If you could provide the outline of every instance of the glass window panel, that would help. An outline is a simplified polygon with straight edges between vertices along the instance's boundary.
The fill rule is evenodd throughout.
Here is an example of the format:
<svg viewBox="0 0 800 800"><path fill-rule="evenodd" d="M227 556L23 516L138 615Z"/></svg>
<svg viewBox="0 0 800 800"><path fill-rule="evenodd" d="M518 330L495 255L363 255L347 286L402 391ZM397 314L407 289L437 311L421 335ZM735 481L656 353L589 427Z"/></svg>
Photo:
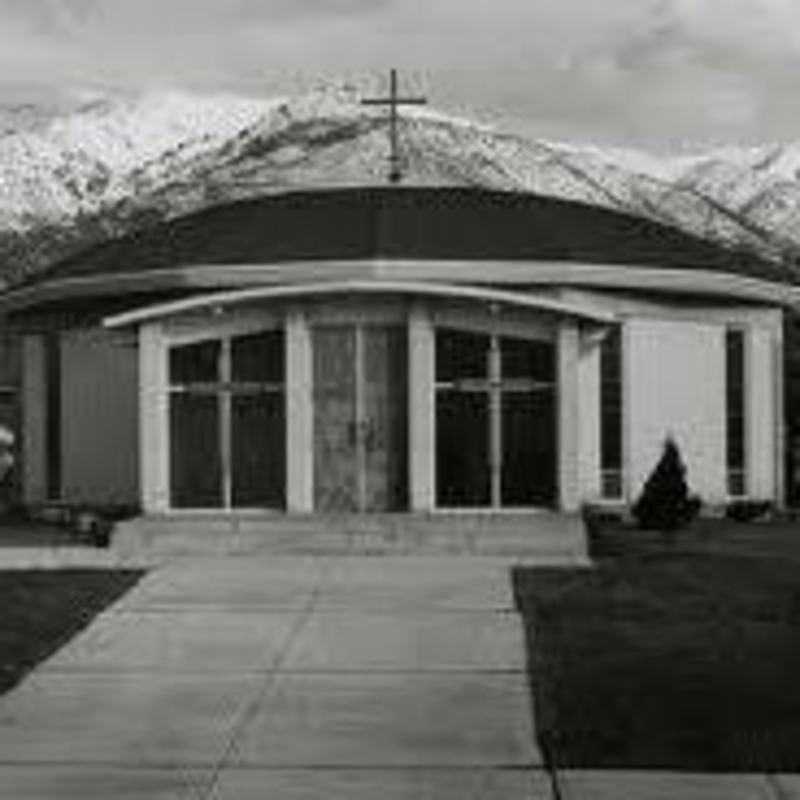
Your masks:
<svg viewBox="0 0 800 800"><path fill-rule="evenodd" d="M602 497L608 499L619 499L622 495L622 475L620 470L604 470L602 473L601 487Z"/></svg>
<svg viewBox="0 0 800 800"><path fill-rule="evenodd" d="M746 495L745 474L743 470L731 470L728 474L728 494L732 497L742 497Z"/></svg>
<svg viewBox="0 0 800 800"><path fill-rule="evenodd" d="M745 376L744 331L735 329L726 331L726 390L727 412L727 464L730 470L742 472L745 465L745 393L744 380ZM734 495L743 493L731 491Z"/></svg>
<svg viewBox="0 0 800 800"><path fill-rule="evenodd" d="M744 465L744 420L740 417L733 416L728 418L727 427L727 463L730 468L742 468Z"/></svg>
<svg viewBox="0 0 800 800"><path fill-rule="evenodd" d="M490 345L490 337L486 335L439 328L436 332L436 381L443 382L472 378L486 378L488 369L488 353Z"/></svg>
<svg viewBox="0 0 800 800"><path fill-rule="evenodd" d="M604 409L601 421L602 442L601 453L601 467L605 470L620 469L622 461L622 420L621 415L618 411L609 411Z"/></svg>
<svg viewBox="0 0 800 800"><path fill-rule="evenodd" d="M231 357L232 381L239 382L283 383L284 379L284 335L281 329L233 338L231 342Z"/></svg>
<svg viewBox="0 0 800 800"><path fill-rule="evenodd" d="M261 394L236 396L232 398L231 419L232 504L237 507L283 508L285 504L285 468L284 397L282 391Z"/></svg>
<svg viewBox="0 0 800 800"><path fill-rule="evenodd" d="M501 500L503 506L552 506L556 500L556 443L555 394L552 390L526 393L505 393L502 398L502 463Z"/></svg>
<svg viewBox="0 0 800 800"><path fill-rule="evenodd" d="M601 347L601 381L605 382L618 383L621 379L621 332L619 328L615 326L606 336L603 340Z"/></svg>
<svg viewBox="0 0 800 800"><path fill-rule="evenodd" d="M0 396L0 431L2 431L2 440L0 440L0 512L4 504L14 503L19 497L20 478L22 473L20 458L21 451L20 442L20 417L17 393L3 392Z"/></svg>
<svg viewBox="0 0 800 800"><path fill-rule="evenodd" d="M555 346L550 342L537 341L503 337L500 341L502 378L526 378L544 382L556 382L556 369Z"/></svg>
<svg viewBox="0 0 800 800"><path fill-rule="evenodd" d="M0 335L0 387L16 387L20 385L21 371L21 345L19 336L7 335Z"/></svg>
<svg viewBox="0 0 800 800"><path fill-rule="evenodd" d="M619 328L615 328L604 339L601 345L600 361L601 381L600 392L601 416L600 420L601 456L601 468L606 471L622 471L622 367L621 332Z"/></svg>
<svg viewBox="0 0 800 800"><path fill-rule="evenodd" d="M217 340L212 340L193 344L171 347L169 354L169 373L171 385L178 385L196 383L213 383L219 381L218 367L221 342Z"/></svg>
<svg viewBox="0 0 800 800"><path fill-rule="evenodd" d="M488 446L489 403L487 393L469 393L453 391L441 391L437 393L436 430L437 504L441 507L468 507L489 505L491 501L489 457Z"/></svg>
<svg viewBox="0 0 800 800"><path fill-rule="evenodd" d="M223 504L221 485L221 468L218 400L217 395L173 394L170 399L170 456L171 506L177 508L220 508Z"/></svg>

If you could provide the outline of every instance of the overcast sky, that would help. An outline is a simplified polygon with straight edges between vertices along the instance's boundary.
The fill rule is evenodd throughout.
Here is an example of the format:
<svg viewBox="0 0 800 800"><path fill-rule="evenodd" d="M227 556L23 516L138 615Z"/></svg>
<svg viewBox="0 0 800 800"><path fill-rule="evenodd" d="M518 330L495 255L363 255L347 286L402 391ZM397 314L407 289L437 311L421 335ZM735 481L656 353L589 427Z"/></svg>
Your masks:
<svg viewBox="0 0 800 800"><path fill-rule="evenodd" d="M0 0L0 102L49 102L54 99L89 97L94 90L183 88L195 91L271 95L340 75L367 86L375 75L393 65L402 69L407 88L426 91L432 104L532 135L674 148L690 143L749 142L800 139L800 0Z"/></svg>

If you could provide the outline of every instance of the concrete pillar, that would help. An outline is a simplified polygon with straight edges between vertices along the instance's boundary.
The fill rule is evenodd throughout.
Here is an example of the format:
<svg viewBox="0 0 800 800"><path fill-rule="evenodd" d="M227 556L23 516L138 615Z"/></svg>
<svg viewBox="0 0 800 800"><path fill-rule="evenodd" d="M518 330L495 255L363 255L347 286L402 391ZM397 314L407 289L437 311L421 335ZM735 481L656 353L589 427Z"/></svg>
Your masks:
<svg viewBox="0 0 800 800"><path fill-rule="evenodd" d="M559 455L558 461L559 475L559 499L561 511L574 512L579 510L581 501L580 486L580 436L579 432L580 414L579 375L579 330L576 322L569 320L560 323L558 335Z"/></svg>
<svg viewBox="0 0 800 800"><path fill-rule="evenodd" d="M601 496L600 374L602 335L595 333L581 337L580 343L578 371L579 393L579 455L580 489L582 499L589 501L598 500Z"/></svg>
<svg viewBox="0 0 800 800"><path fill-rule="evenodd" d="M776 439L777 420L775 416L775 388L773 340L772 332L768 327L754 326L746 330L745 371L745 388L746 488L748 496L757 500L773 500L776 494L775 475Z"/></svg>
<svg viewBox="0 0 800 800"><path fill-rule="evenodd" d="M292 513L311 513L314 509L313 460L314 435L313 430L313 356L310 331L304 313L295 310L286 317L286 407L287 510Z"/></svg>
<svg viewBox="0 0 800 800"><path fill-rule="evenodd" d="M782 509L786 508L786 448L787 440L785 402L784 392L785 385L783 321L783 312L779 310L774 331L773 350L775 425L774 435L776 444L774 464L775 476L775 501L778 508Z"/></svg>
<svg viewBox="0 0 800 800"><path fill-rule="evenodd" d="M435 484L435 331L428 311L422 306L414 306L410 312L408 325L409 379L409 492L411 511L431 511L435 506L436 489Z"/></svg>
<svg viewBox="0 0 800 800"><path fill-rule="evenodd" d="M139 434L141 505L145 513L164 513L170 507L169 455L170 434L169 429L168 352L160 323L142 325L139 332Z"/></svg>
<svg viewBox="0 0 800 800"><path fill-rule="evenodd" d="M21 392L22 418L22 492L23 502L27 505L34 505L45 502L47 498L47 399L45 338L40 335L26 335L22 341L22 369Z"/></svg>

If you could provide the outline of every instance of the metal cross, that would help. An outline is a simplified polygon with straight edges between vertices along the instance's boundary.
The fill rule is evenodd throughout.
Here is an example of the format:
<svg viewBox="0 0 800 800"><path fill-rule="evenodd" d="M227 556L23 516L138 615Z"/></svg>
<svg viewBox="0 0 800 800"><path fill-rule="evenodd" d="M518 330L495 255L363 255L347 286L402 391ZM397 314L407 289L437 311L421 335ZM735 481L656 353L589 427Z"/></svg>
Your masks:
<svg viewBox="0 0 800 800"><path fill-rule="evenodd" d="M398 95L397 69L391 69L390 76L390 92L389 97L379 98L368 98L361 101L363 105L384 106L389 106L390 110L389 120L390 124L390 166L389 179L391 183L399 183L402 177L400 166L400 162L398 142L398 108L402 105L424 105L428 100L423 97L402 97Z"/></svg>

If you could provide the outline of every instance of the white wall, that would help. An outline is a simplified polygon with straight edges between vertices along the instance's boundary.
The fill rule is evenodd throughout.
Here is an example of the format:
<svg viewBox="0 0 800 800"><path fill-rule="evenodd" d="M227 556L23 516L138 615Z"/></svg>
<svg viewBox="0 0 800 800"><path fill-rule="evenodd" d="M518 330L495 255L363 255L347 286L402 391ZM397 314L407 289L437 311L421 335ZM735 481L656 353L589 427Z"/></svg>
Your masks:
<svg viewBox="0 0 800 800"><path fill-rule="evenodd" d="M687 479L691 491L698 493L706 504L723 504L727 497L726 476L725 325L651 319L634 319L625 322L623 344L623 370L625 385L625 440L628 500L632 502L637 498L645 481L660 457L665 438L670 435L676 441L688 470Z"/></svg>
<svg viewBox="0 0 800 800"><path fill-rule="evenodd" d="M68 331L61 335L61 396L62 500L71 503L110 504L135 504L139 501L138 473L138 369L135 339L127 334L94 329L86 331Z"/></svg>

